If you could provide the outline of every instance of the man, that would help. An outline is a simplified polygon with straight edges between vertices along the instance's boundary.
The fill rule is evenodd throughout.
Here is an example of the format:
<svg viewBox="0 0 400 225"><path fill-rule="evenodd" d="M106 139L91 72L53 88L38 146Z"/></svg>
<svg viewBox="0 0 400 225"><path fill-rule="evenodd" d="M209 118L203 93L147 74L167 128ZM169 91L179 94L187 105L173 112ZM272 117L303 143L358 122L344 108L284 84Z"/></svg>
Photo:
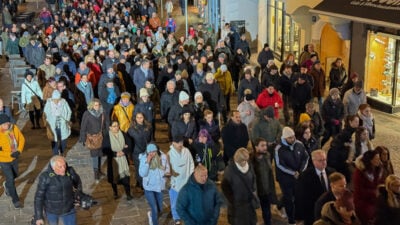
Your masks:
<svg viewBox="0 0 400 225"><path fill-rule="evenodd" d="M267 65L269 60L274 60L273 52L271 50L268 43L265 43L264 46L263 50L259 53L258 58L257 60L261 67L261 70L263 70L265 69Z"/></svg>
<svg viewBox="0 0 400 225"><path fill-rule="evenodd" d="M284 70L278 80L279 91L282 93L283 105L283 112L286 126L287 125L288 125L290 120L290 116L289 112L290 108L290 102L291 90L293 85L292 68L290 65L286 65Z"/></svg>
<svg viewBox="0 0 400 225"><path fill-rule="evenodd" d="M284 103L281 97L277 91L272 83L269 83L265 85L265 89L258 95L256 102L257 106L261 109L264 109L270 106L273 107L274 111L274 115L276 119L279 119L279 109L283 107Z"/></svg>
<svg viewBox="0 0 400 225"><path fill-rule="evenodd" d="M39 68L45 72L45 77L47 81L50 77L54 77L56 68L52 63L52 58L48 56L46 56L44 60L44 64L40 65Z"/></svg>
<svg viewBox="0 0 400 225"><path fill-rule="evenodd" d="M350 115L356 115L358 111L359 105L367 103L366 99L366 95L363 89L363 80L359 80L354 83L354 87L346 92L343 97L344 111L345 116Z"/></svg>
<svg viewBox="0 0 400 225"><path fill-rule="evenodd" d="M44 218L43 211L46 214L47 220L50 225L57 225L60 219L65 225L76 225L76 214L74 206L75 194L74 188L79 193L81 192L82 188L81 180L79 176L72 167L67 166L64 157L56 155L51 158L48 169L40 175L36 193L35 192L34 206L36 225L44 225Z"/></svg>
<svg viewBox="0 0 400 225"><path fill-rule="evenodd" d="M305 112L306 108L306 104L312 99L311 92L311 87L306 81L307 78L305 74L300 74L297 79L297 80L292 87L290 94L291 103L293 110L293 122L296 126L297 125L299 120L300 114Z"/></svg>
<svg viewBox="0 0 400 225"><path fill-rule="evenodd" d="M106 71L107 70L107 66L110 65L111 65L112 68L113 66L113 65L118 63L118 59L115 57L115 53L114 50L109 50L106 58L103 62L102 65L102 71Z"/></svg>
<svg viewBox="0 0 400 225"><path fill-rule="evenodd" d="M4 191L6 195L11 197L15 209L23 208L16 190L15 183L15 179L18 175L18 158L24 147L25 139L19 128L10 122L10 117L5 114L0 114L0 167L5 177L5 181L3 183Z"/></svg>
<svg viewBox="0 0 400 225"><path fill-rule="evenodd" d="M214 79L214 75L211 73L207 73L205 78L206 82L201 84L198 91L199 91L203 94L204 98L204 100L209 104L210 110L214 112L213 113L215 117L220 113L221 113L224 107L224 99L223 94L218 84Z"/></svg>
<svg viewBox="0 0 400 225"><path fill-rule="evenodd" d="M295 199L296 211L296 218L304 221L304 225L312 225L315 220L314 217L314 207L315 203L320 196L325 192L329 190L329 183L328 176L333 173L334 169L327 167L326 154L323 150L314 150L311 154L313 166L306 169L300 176L296 188L296 195Z"/></svg>
<svg viewBox="0 0 400 225"><path fill-rule="evenodd" d="M344 175L338 172L333 172L333 173L329 175L329 179L330 191L326 192L319 197L315 203L314 210L314 219L317 220L321 218L321 211L325 203L332 201L334 201L340 197L347 189L346 188L347 183Z"/></svg>
<svg viewBox="0 0 400 225"><path fill-rule="evenodd" d="M313 80L312 93L313 97L317 98L320 110L322 108L324 93L325 93L326 83L325 71L322 68L321 64L319 60L316 60L313 64L310 74L311 75Z"/></svg>
<svg viewBox="0 0 400 225"><path fill-rule="evenodd" d="M222 139L224 146L224 153L223 158L226 166L229 160L233 157L237 149L242 148L247 148L249 137L246 125L241 122L240 112L236 110L233 110L229 113L231 114L230 119L226 125L222 129L221 133Z"/></svg>
<svg viewBox="0 0 400 225"><path fill-rule="evenodd" d="M274 150L276 146L277 143L279 143L282 132L282 128L279 122L274 116L274 110L272 106L267 107L267 108L262 110L259 114L259 116L258 121L254 123L251 134L252 138L253 144L255 144L258 138L262 138L267 141L267 145L268 147L267 149L271 157L270 156L271 162L274 156Z"/></svg>
<svg viewBox="0 0 400 225"><path fill-rule="evenodd" d="M61 56L62 61L57 64L56 68L60 68L62 71L66 72L68 72L64 70L64 66L67 66L70 73L74 75L74 77L77 72L77 70L75 62L71 60L68 54L66 53L62 53ZM79 78L78 82L80 80Z"/></svg>
<svg viewBox="0 0 400 225"><path fill-rule="evenodd" d="M176 85L175 81L171 80L167 82L166 86L166 90L161 94L160 105L160 112L161 118L167 120L169 112L172 106L176 105L178 103L179 99L179 92L176 91Z"/></svg>
<svg viewBox="0 0 400 225"><path fill-rule="evenodd" d="M361 223L357 217L356 217L354 209L355 209L353 201L353 195L350 190L345 190L341 196L337 200L333 201L327 203L323 206L321 214L322 214L322 218L314 223L314 225L328 225L332 224L339 225L361 225Z"/></svg>
<svg viewBox="0 0 400 225"><path fill-rule="evenodd" d="M294 206L295 198L295 185L299 176L307 167L308 159L309 157L306 151L304 145L300 141L296 140L294 131L289 127L284 127L282 132L281 143L275 147L275 160L277 181L278 181L282 191L283 197L283 204L285 208L288 217L288 221L290 225L295 225L295 210Z"/></svg>
<svg viewBox="0 0 400 225"><path fill-rule="evenodd" d="M168 114L168 124L171 125L176 121L179 121L181 118L182 111L184 106L188 105L190 100L189 99L189 95L184 91L180 91L179 93L178 104L172 105Z"/></svg>
<svg viewBox="0 0 400 225"><path fill-rule="evenodd" d="M199 224L215 225L218 223L218 219L221 205L223 204L223 200L221 195L218 191L216 185L212 181L208 179L208 172L206 167L200 164L195 168L193 175L192 173L188 181L182 188L179 193L176 205L176 209L178 213L186 225L201 225Z"/></svg>
<svg viewBox="0 0 400 225"><path fill-rule="evenodd" d="M174 220L176 225L181 224L181 218L177 211L177 203L178 195L182 187L186 184L194 169L194 162L190 152L187 148L183 146L183 136L177 136L173 138L172 146L171 144L170 149L168 153L170 161L171 167L171 187L169 191L172 216Z"/></svg>
<svg viewBox="0 0 400 225"><path fill-rule="evenodd" d="M153 71L150 67L150 61L146 59L144 59L141 64L141 66L134 71L132 80L133 80L136 87L137 95L138 97L140 89L145 87L146 80L147 81L151 81L149 82L154 83L154 79L155 79Z"/></svg>
<svg viewBox="0 0 400 225"><path fill-rule="evenodd" d="M239 42L237 43L236 48L235 50L240 49L242 49L243 53L247 59L250 59L251 55L251 53L248 41L246 39L246 34L244 33L242 34L241 34Z"/></svg>
<svg viewBox="0 0 400 225"><path fill-rule="evenodd" d="M256 175L257 193L259 197L264 223L266 225L271 225L271 204L276 201L276 193L275 188L274 177L270 158L271 156L267 150L267 141L262 138L256 138L254 142L255 149L255 153L252 161L253 163L255 175Z"/></svg>

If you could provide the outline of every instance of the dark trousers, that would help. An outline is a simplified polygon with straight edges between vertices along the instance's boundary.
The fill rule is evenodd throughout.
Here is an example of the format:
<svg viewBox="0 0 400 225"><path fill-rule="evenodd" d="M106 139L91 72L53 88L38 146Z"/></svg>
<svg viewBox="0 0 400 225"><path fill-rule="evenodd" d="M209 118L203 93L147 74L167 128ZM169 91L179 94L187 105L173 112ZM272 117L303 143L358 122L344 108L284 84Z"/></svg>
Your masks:
<svg viewBox="0 0 400 225"><path fill-rule="evenodd" d="M294 181L282 182L283 181L279 182L283 197L282 195L283 207L284 205L285 209L287 214L289 224L294 224L295 222L295 207L294 203L295 197L295 183Z"/></svg>
<svg viewBox="0 0 400 225"><path fill-rule="evenodd" d="M19 201L19 197L16 190L15 183L15 179L18 175L18 159L17 161L16 159L11 162L5 163L6 162L1 162L0 164L0 168L1 168L6 180L5 179L6 184L5 185L9 194L12 199L13 203L15 203Z"/></svg>
<svg viewBox="0 0 400 225"><path fill-rule="evenodd" d="M32 122L33 127L40 127L40 122L41 110L39 109L34 109L33 111L29 111L29 116L31 124Z"/></svg>
<svg viewBox="0 0 400 225"><path fill-rule="evenodd" d="M285 123L287 125L289 123L290 119L289 108L290 110L290 97L287 95L282 94L284 95L282 95L283 101L283 111Z"/></svg>
<svg viewBox="0 0 400 225"><path fill-rule="evenodd" d="M265 225L271 225L271 200L269 196L259 196L261 209L262 211L262 215L264 222Z"/></svg>
<svg viewBox="0 0 400 225"><path fill-rule="evenodd" d="M340 132L341 128L341 124L337 125L339 126L332 125L328 120L325 124L325 132L322 139L321 143L321 147L328 141L330 137L333 137Z"/></svg>
<svg viewBox="0 0 400 225"><path fill-rule="evenodd" d="M139 162L140 164L139 156L139 152L138 154L134 153L132 155L133 162L135 167L135 171L136 185L141 188L143 187L142 184L142 178L139 174Z"/></svg>
<svg viewBox="0 0 400 225"><path fill-rule="evenodd" d="M121 179L120 179L118 184L119 184L123 185L127 198L129 196L131 196L130 185L130 178L131 177L127 176L125 177ZM113 183L111 183L114 195L118 195L118 193L117 184Z"/></svg>

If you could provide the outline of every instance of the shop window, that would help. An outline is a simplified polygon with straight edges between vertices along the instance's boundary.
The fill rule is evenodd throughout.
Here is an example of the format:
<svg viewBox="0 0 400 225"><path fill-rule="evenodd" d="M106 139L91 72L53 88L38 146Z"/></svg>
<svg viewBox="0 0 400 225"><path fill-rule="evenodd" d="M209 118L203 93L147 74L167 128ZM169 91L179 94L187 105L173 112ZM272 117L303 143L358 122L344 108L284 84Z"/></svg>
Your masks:
<svg viewBox="0 0 400 225"><path fill-rule="evenodd" d="M398 55L397 46L397 40L395 36L379 33L377 34L369 30L368 34L367 63L367 67L365 79L365 90L369 97L384 103L392 105L400 105L400 91L396 89L400 87L400 83L398 83L399 76L398 69L400 65L396 65L396 52Z"/></svg>

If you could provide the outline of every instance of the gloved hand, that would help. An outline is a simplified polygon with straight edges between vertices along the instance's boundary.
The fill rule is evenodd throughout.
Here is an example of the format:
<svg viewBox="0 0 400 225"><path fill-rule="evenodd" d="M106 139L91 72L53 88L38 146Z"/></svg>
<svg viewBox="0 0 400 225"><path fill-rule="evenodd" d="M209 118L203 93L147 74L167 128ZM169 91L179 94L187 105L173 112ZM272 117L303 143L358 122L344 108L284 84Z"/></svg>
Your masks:
<svg viewBox="0 0 400 225"><path fill-rule="evenodd" d="M340 121L335 119L333 119L332 122L332 124L337 126L338 124L339 126Z"/></svg>
<svg viewBox="0 0 400 225"><path fill-rule="evenodd" d="M11 157L15 158L16 159L19 157L20 153L19 151L14 151L16 152L11 153Z"/></svg>

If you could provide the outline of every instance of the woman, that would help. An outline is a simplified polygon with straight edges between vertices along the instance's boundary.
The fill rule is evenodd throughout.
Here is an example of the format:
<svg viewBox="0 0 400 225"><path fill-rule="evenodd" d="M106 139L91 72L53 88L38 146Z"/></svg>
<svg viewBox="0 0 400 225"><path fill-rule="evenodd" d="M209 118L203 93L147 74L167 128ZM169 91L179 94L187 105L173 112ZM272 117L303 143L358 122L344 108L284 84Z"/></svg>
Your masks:
<svg viewBox="0 0 400 225"><path fill-rule="evenodd" d="M330 86L329 89L336 88L341 89L345 82L347 78L346 69L345 69L341 58L337 58L331 65L331 69L329 75L330 82Z"/></svg>
<svg viewBox="0 0 400 225"><path fill-rule="evenodd" d="M249 163L249 152L244 148L239 148L234 155L233 159L225 169L224 176L222 183L221 189L227 200L228 204L228 222L232 225L255 225L257 222L256 210L252 203L253 198L255 198L254 193L256 190L256 180L254 172Z"/></svg>
<svg viewBox="0 0 400 225"><path fill-rule="evenodd" d="M284 70L287 64L288 65L292 67L292 69L293 73L300 72L300 68L298 64L295 61L295 57L293 53L289 53L286 58L284 62L282 64L280 68L280 73L281 75Z"/></svg>
<svg viewBox="0 0 400 225"><path fill-rule="evenodd" d="M200 122L204 117L204 111L207 109L209 109L209 107L208 103L204 100L203 95L202 93L198 91L198 92L195 93L194 98L194 102L193 106L194 112L194 118L196 122L197 127L198 131L200 126Z"/></svg>
<svg viewBox="0 0 400 225"><path fill-rule="evenodd" d="M89 82L88 78L88 74L83 74L82 72L81 77L79 82L76 86L75 95L75 99L78 106L77 111L77 116L79 121L82 122L82 118L87 106L92 100L94 98L94 94L91 82Z"/></svg>
<svg viewBox="0 0 400 225"><path fill-rule="evenodd" d="M374 151L367 151L360 159L356 161L356 169L353 174L354 200L356 214L361 220L362 224L366 225L373 224L376 214L376 210L377 198L376 194L378 185L383 184L384 182L382 166L379 155L378 151L372 150Z"/></svg>
<svg viewBox="0 0 400 225"><path fill-rule="evenodd" d="M119 125L118 121L112 121L108 131L104 138L102 146L103 153L107 156L107 175L108 181L111 185L113 190L114 198L115 199L119 198L118 193L117 184L122 184L124 187L126 195L126 198L129 202L133 197L131 196L130 185L130 174L128 160L127 161L129 139L126 134L125 134L119 129Z"/></svg>
<svg viewBox="0 0 400 225"><path fill-rule="evenodd" d="M369 104L361 104L359 107L359 109L357 115L359 116L360 120L360 126L362 126L366 128L368 132L369 136L370 141L371 140L375 138L375 122L374 117L371 111L371 108Z"/></svg>
<svg viewBox="0 0 400 225"><path fill-rule="evenodd" d="M385 185L379 188L379 194L377 208L376 216L375 225L385 225L400 224L400 177L393 175L389 175L385 181Z"/></svg>
<svg viewBox="0 0 400 225"><path fill-rule="evenodd" d="M106 125L110 125L110 120L111 112L116 101L120 93L118 86L114 83L113 79L108 79L105 83L105 84L104 88L99 86L99 98L103 107L104 113L105 113L105 117Z"/></svg>
<svg viewBox="0 0 400 225"><path fill-rule="evenodd" d="M32 71L28 70L27 70L25 74L25 79L21 87L21 102L29 113L29 117L32 124L32 129L40 128L41 105L40 101L43 97L42 91L38 83L34 78L33 80L33 75Z"/></svg>
<svg viewBox="0 0 400 225"><path fill-rule="evenodd" d="M51 142L51 144L53 155L63 155L66 149L67 139L71 133L71 128L69 124L70 122L72 112L65 99L61 98L61 95L59 91L55 90L52 94L52 98L47 100L44 109L44 114L47 123L52 133L54 138Z"/></svg>
<svg viewBox="0 0 400 225"><path fill-rule="evenodd" d="M143 188L142 184L142 180L140 176L139 175L139 156L140 154L145 152L147 144L151 141L152 130L151 125L145 118L144 114L142 112L138 112L135 117L135 119L132 123L128 131L129 136L133 139L134 147L132 155L133 162L135 166L136 179L137 183L136 182L136 187L141 188Z"/></svg>
<svg viewBox="0 0 400 225"><path fill-rule="evenodd" d="M105 122L106 121L104 111L99 99L94 98L88 105L87 109L82 116L82 120L79 141L86 144L88 136L97 134L101 133L103 136L105 127L106 127ZM101 175L105 175L101 171L101 158L103 155L101 144L98 149L90 149L90 155L92 159L92 162L94 173L95 182L98 183Z"/></svg>
<svg viewBox="0 0 400 225"><path fill-rule="evenodd" d="M331 143L327 156L328 165L344 175L345 175L347 182L351 182L351 173L349 169L349 164L348 158L352 141L352 136L356 129L359 125L359 118L355 115L347 116L344 129L338 134L334 138Z"/></svg>
<svg viewBox="0 0 400 225"><path fill-rule="evenodd" d="M385 179L390 175L394 174L394 171L392 163L390 159L390 154L389 149L384 146L378 146L374 149L379 153L382 165L383 173L383 178Z"/></svg>
<svg viewBox="0 0 400 225"><path fill-rule="evenodd" d="M373 145L368 136L368 132L365 127L358 127L355 132L354 139L351 144L351 148L348 160L348 162L352 162L353 160L361 155L363 155L366 151L373 150Z"/></svg>
<svg viewBox="0 0 400 225"><path fill-rule="evenodd" d="M195 164L202 164L207 168L208 172L208 178L216 182L218 177L218 172L223 171L224 165L222 158L222 154L214 143L210 135L206 129L200 129L197 139L193 142L192 147L193 151L192 153Z"/></svg>
<svg viewBox="0 0 400 225"><path fill-rule="evenodd" d="M158 147L155 144L151 143L146 146L146 151L139 156L140 160L139 173L143 180L143 186L146 198L151 209L149 220L149 224L158 225L158 215L162 212L163 204L163 196L162 191L165 190L165 184L166 182L165 177L169 176L170 170L169 163L167 157L163 152L159 151Z"/></svg>
<svg viewBox="0 0 400 225"><path fill-rule="evenodd" d="M181 119L173 122L172 126L171 127L171 133L172 137L182 136L184 137L184 141L183 143L186 148L191 149L191 145L195 139L197 134L196 125L196 123L192 117L192 113L189 107L188 106L184 106L182 110Z"/></svg>
<svg viewBox="0 0 400 225"><path fill-rule="evenodd" d="M310 125L304 124L299 126L298 126L295 133L296 135L296 139L303 143L304 146L309 156L311 156L311 152L318 149L319 148L319 144L317 140L315 138L312 133L312 129L311 129ZM313 165L311 157L309 157L309 161L308 165L309 167Z"/></svg>

